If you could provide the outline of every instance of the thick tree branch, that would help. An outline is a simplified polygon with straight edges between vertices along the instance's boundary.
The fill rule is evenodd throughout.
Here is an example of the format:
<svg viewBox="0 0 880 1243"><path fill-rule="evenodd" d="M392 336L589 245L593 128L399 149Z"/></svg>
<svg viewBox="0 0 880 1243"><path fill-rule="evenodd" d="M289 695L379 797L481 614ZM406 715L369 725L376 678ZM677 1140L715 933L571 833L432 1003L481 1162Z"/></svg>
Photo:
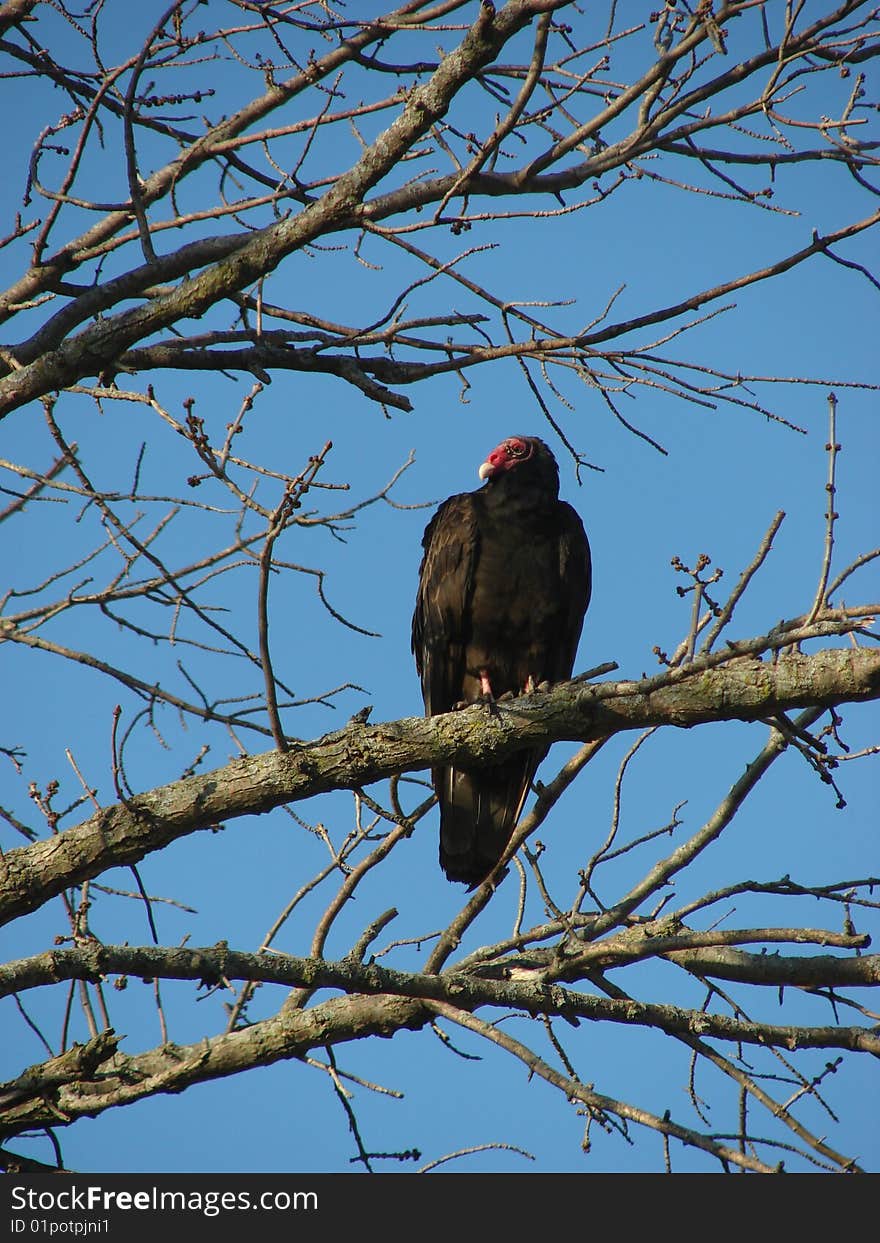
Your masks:
<svg viewBox="0 0 880 1243"><path fill-rule="evenodd" d="M627 965L613 944L596 944L573 968L569 957L563 956L561 969L553 970L555 951L547 951L547 967L538 966L539 954L503 960L498 970L454 968L441 975L397 971L349 958L335 963L316 956L305 958L279 953L248 953L231 950L226 944L203 947L134 947L92 943L72 949L56 949L0 965L0 997L74 978L96 982L109 975L200 981L205 986L225 980L242 980L313 989L336 988L346 992L383 993L420 998L457 999L469 1008L483 1004L534 1010L539 1003L550 1008L541 1012L568 1013L574 1005L584 1017L604 1017L637 1022L635 1009L627 1016L621 1008L601 1009L607 999L582 997L563 988L552 993L560 977L571 982L596 970ZM751 954L723 947L678 950L669 948L669 938L657 937L655 955L669 958L697 974L777 985L880 986L880 955L791 957ZM753 940L801 943L811 940L799 929L775 930L755 930ZM856 950L870 938L827 934L827 941L849 942ZM727 1038L748 1039L737 1027L724 1032ZM645 1013L663 1013L664 1007L649 1008ZM536 964L531 970L522 964L529 959ZM861 1037L843 1036L843 1040L861 1041Z"/></svg>
<svg viewBox="0 0 880 1243"><path fill-rule="evenodd" d="M283 1009L278 1015L250 1027L187 1047L169 1046L131 1057L120 1053L112 1033L105 1033L94 1056L79 1047L41 1066L32 1067L0 1089L1 1136L43 1125L55 1125L132 1101L307 1053L313 1048L426 1025L432 1012L421 1003L429 1001L467 1012L486 1006L520 1011L533 1015L560 1015L574 1023L580 1018L656 1028L671 1034L693 1035L762 1046L777 1045L787 1048L838 1048L880 1055L880 1037L865 1028L788 1026L753 1022L677 1007L586 995L558 985L495 980L454 973L441 976L401 972L353 962L331 963L322 960L236 954L225 947L175 950L92 945L85 949L50 953L17 965L22 979L97 978L114 971L213 982L222 978L259 978L310 987L341 987L353 993L303 1010Z"/></svg>
<svg viewBox="0 0 880 1243"><path fill-rule="evenodd" d="M6 0L0 7L0 34L4 33L12 26L26 17L36 5L37 0Z"/></svg>
<svg viewBox="0 0 880 1243"><path fill-rule="evenodd" d="M372 726L356 724L280 755L274 752L233 761L224 768L165 786L99 811L87 821L56 836L10 852L0 859L0 923L36 908L71 885L98 875L106 867L133 863L178 838L238 816L263 813L279 805L336 789L353 789L390 776L453 761L485 765L526 747L540 747L559 740L584 741L660 723L687 728L717 720L759 720L808 705L825 707L880 697L880 650L836 648L806 656L787 654L773 663L709 656L642 682L603 683L593 687L568 683L547 692L500 705L491 715L481 706L428 719L412 718Z"/></svg>

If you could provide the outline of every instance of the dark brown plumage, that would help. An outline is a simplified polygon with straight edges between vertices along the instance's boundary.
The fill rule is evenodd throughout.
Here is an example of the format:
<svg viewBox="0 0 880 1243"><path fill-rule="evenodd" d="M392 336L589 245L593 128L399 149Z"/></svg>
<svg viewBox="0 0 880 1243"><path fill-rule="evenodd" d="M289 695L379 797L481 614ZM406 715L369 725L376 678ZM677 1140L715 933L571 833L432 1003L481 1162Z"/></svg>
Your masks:
<svg viewBox="0 0 880 1243"><path fill-rule="evenodd" d="M590 548L580 518L572 507L558 499L558 468L550 449L538 438L512 435L491 452L478 472L485 485L475 492L452 496L439 507L425 531L412 641L427 716L448 712L461 703L513 695L570 677L591 588ZM431 773L440 808L440 863L449 879L474 885L482 881L503 854L545 750L519 752L499 765L477 769L437 768Z"/></svg>

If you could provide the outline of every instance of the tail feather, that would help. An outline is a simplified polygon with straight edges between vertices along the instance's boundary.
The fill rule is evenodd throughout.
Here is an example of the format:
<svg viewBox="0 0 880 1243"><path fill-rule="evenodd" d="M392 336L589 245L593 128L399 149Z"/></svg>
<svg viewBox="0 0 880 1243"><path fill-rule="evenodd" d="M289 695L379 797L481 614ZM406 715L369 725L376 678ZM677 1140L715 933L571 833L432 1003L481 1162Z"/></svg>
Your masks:
<svg viewBox="0 0 880 1243"><path fill-rule="evenodd" d="M542 757L526 752L513 757L502 765L471 771L449 768L436 771L433 777L441 812L440 833L440 862L448 880L464 882L473 887L484 879L502 856L510 840L533 776Z"/></svg>

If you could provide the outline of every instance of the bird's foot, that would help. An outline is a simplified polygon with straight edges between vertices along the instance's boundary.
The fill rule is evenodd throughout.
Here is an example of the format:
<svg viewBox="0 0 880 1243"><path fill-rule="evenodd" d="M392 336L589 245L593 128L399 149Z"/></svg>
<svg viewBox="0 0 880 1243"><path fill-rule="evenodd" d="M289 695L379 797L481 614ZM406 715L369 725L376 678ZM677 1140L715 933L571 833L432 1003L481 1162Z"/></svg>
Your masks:
<svg viewBox="0 0 880 1243"><path fill-rule="evenodd" d="M492 694L482 694L473 700L462 700L458 701L452 705L451 711L460 711L477 706L485 707L490 711L494 711L498 702ZM508 693L500 698L507 699L512 698L512 694Z"/></svg>
<svg viewBox="0 0 880 1243"><path fill-rule="evenodd" d="M485 669L481 669L479 675L480 679L481 693L475 702L480 703L486 708L490 715L496 715L498 711L497 706L497 700L493 692L488 673Z"/></svg>
<svg viewBox="0 0 880 1243"><path fill-rule="evenodd" d="M491 693L487 694L482 694L475 702L482 705L490 716L496 716L500 713L498 705L500 701L495 698ZM505 695L501 697L503 699L509 697Z"/></svg>

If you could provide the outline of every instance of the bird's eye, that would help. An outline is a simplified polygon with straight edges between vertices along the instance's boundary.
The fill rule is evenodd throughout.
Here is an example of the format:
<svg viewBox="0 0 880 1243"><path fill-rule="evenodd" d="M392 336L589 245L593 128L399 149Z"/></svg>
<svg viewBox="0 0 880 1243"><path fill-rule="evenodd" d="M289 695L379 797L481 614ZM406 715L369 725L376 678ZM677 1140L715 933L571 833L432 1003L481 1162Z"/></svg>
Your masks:
<svg viewBox="0 0 880 1243"><path fill-rule="evenodd" d="M507 443L507 450L508 456L516 458L524 457L527 453L527 447L525 443L519 440L515 440Z"/></svg>

